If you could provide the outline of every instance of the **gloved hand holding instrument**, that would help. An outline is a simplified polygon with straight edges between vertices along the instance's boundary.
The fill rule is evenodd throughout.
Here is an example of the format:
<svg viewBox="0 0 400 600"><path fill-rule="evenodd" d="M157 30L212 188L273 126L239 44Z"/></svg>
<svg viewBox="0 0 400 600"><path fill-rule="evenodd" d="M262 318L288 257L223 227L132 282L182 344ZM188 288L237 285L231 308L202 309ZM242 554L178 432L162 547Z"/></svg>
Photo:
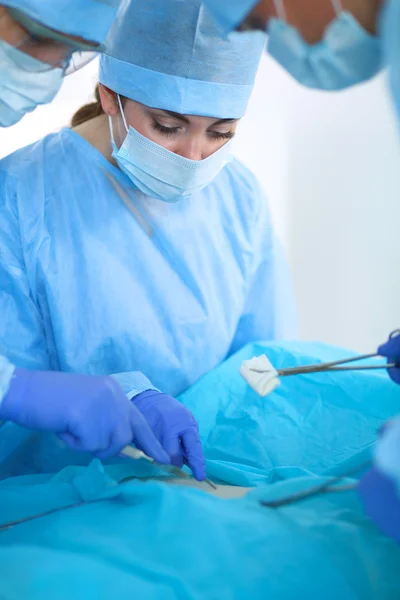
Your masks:
<svg viewBox="0 0 400 600"><path fill-rule="evenodd" d="M149 458L161 465L173 464L176 474L186 475L180 470L184 463L191 468L198 481L205 480L205 463L196 420L188 410L174 398L153 390L143 392L129 401L116 381L112 377L81 375L49 371L32 371L16 368L8 392L0 406L0 420L11 421L26 428L56 433L72 450L89 452L102 460L116 455L133 444L144 454L141 458ZM124 453L132 457L129 451Z"/></svg>
<svg viewBox="0 0 400 600"><path fill-rule="evenodd" d="M132 443L159 462L169 464L170 460L168 453L164 451L145 418L135 405L128 400L117 382L111 377L71 374L58 372L32 371L17 368L14 372L10 387L0 406L0 420L12 421L23 427L40 431L47 431L55 433L73 450L89 452L102 459L119 454L126 445Z"/></svg>
<svg viewBox="0 0 400 600"><path fill-rule="evenodd" d="M132 401L143 415L166 453L170 456L172 465L180 469L185 464L189 466L198 481L202 481L206 478L205 462L196 419L185 406L173 397L154 390L148 390L134 397Z"/></svg>

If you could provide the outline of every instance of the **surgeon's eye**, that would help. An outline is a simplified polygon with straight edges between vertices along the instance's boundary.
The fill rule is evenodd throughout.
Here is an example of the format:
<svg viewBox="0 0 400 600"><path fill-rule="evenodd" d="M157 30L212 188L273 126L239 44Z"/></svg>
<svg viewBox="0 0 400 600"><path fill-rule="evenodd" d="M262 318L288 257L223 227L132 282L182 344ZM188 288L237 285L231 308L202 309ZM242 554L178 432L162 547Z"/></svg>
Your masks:
<svg viewBox="0 0 400 600"><path fill-rule="evenodd" d="M175 135L179 133L180 129L180 127L167 127L161 124L157 121L153 119L151 126L154 130L168 137L174 136Z"/></svg>
<svg viewBox="0 0 400 600"><path fill-rule="evenodd" d="M208 131L208 135L214 140L232 140L235 135L236 134L232 131L226 132Z"/></svg>

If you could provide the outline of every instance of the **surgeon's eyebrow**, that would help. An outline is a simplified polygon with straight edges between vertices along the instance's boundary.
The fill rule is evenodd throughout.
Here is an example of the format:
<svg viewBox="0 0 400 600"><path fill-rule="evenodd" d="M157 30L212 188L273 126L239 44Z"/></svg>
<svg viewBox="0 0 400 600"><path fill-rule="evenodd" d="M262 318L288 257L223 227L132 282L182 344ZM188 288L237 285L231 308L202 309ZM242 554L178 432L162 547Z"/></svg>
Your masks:
<svg viewBox="0 0 400 600"><path fill-rule="evenodd" d="M159 112L164 113L170 116L187 124L190 124L190 119L181 114L168 110L160 109L159 108L157 112ZM231 118L228 118L224 119L219 119L215 121L212 125L213 126L228 123L233 123L237 121L237 119Z"/></svg>
<svg viewBox="0 0 400 600"><path fill-rule="evenodd" d="M220 119L216 121L211 125L213 126L217 126L221 124L235 123L238 119L230 118L226 118L224 119Z"/></svg>
<svg viewBox="0 0 400 600"><path fill-rule="evenodd" d="M162 109L158 109L157 112L162 113L163 113L170 116L187 124L190 124L190 120L183 115L172 111Z"/></svg>

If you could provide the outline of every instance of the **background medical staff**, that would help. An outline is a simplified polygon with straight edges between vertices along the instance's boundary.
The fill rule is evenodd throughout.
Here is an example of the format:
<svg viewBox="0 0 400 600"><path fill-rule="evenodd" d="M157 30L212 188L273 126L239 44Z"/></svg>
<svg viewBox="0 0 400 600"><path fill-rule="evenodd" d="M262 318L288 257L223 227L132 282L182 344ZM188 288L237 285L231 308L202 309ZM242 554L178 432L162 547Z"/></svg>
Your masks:
<svg viewBox="0 0 400 600"><path fill-rule="evenodd" d="M300 83L308 87L325 90L340 90L365 81L372 77L385 65L389 67L390 84L397 111L400 117L400 2L396 0L332 0L316 3L309 0L235 0L230 4L217 0L205 0L226 32L237 27L241 30L262 30L268 32L268 52ZM378 444L375 459L375 467L361 481L359 490L368 514L377 522L384 532L400 541L400 418L387 425ZM399 368L389 369L389 376L400 385L400 336L394 336L378 348L379 354L398 364Z"/></svg>
<svg viewBox="0 0 400 600"><path fill-rule="evenodd" d="M51 101L59 90L67 68L77 66L83 53L100 51L118 8L119 0L104 2L100 0L4 0L0 6L0 126L5 127L16 123L28 112L33 111L37 106ZM128 400L117 382L111 377L94 376L16 369L4 356L0 356L0 419L13 421L28 428L57 433L73 449L92 452L101 458L116 454L126 445L134 441L136 445L158 461L168 463L170 458L160 445L140 411ZM11 308L3 310L0 319L11 319ZM0 197L0 211L4 201L3 193Z"/></svg>

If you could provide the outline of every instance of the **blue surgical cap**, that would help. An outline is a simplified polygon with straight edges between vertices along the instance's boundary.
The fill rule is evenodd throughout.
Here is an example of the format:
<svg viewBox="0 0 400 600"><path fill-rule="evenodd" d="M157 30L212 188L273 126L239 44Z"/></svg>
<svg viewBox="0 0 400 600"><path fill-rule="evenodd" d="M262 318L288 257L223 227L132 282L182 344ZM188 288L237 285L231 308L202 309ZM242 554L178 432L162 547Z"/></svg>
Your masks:
<svg viewBox="0 0 400 600"><path fill-rule="evenodd" d="M120 0L1 0L1 4L8 7L17 9L25 13L30 17L50 28L66 34L80 37L88 41L96 42L100 44L104 42L116 14Z"/></svg>
<svg viewBox="0 0 400 600"><path fill-rule="evenodd" d="M204 0L205 5L210 9L218 21L224 32L228 32L234 30L244 19L250 12L257 3L257 0Z"/></svg>
<svg viewBox="0 0 400 600"><path fill-rule="evenodd" d="M121 7L106 42L106 49L100 60L100 82L119 94L151 107L172 111L182 114L198 115L219 118L240 118L244 115L252 90L257 70L265 43L266 36L261 32L234 33L224 37L216 21L201 0L122 0Z"/></svg>

